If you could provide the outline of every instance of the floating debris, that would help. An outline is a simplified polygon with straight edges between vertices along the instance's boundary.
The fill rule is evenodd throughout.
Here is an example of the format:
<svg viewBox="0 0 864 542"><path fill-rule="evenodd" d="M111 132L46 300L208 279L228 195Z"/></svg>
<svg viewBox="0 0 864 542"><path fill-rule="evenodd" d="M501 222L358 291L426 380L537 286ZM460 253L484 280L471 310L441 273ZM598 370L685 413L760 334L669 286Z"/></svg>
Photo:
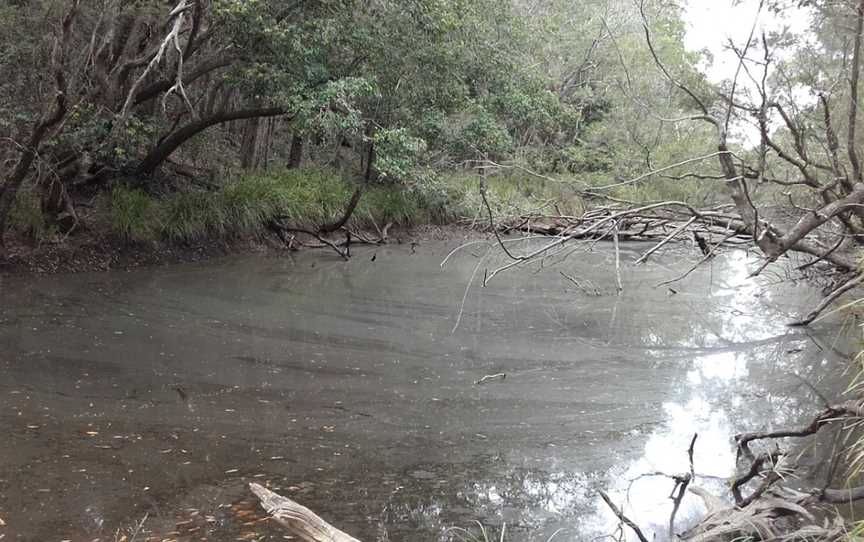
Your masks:
<svg viewBox="0 0 864 542"><path fill-rule="evenodd" d="M475 385L481 385L493 381L499 381L499 380L503 381L506 377L506 373L496 373L498 374L486 375L480 379L474 382Z"/></svg>

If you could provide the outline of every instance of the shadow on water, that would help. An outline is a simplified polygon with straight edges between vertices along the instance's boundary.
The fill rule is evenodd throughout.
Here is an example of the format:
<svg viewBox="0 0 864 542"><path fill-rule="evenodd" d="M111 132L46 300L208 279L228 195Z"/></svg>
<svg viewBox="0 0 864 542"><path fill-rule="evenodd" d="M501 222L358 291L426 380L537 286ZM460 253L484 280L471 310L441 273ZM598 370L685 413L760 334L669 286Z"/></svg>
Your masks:
<svg viewBox="0 0 864 542"><path fill-rule="evenodd" d="M677 474L688 470L687 447L695 432L697 483L719 492L735 466L730 436L738 432L799 422L843 388L844 339L840 323L824 322L811 331L784 325L819 297L805 285L786 283L768 288L749 277L746 254L728 255L669 288L654 285L690 266L689 257L669 266L623 266L624 292L615 296L612 256L600 248L551 267L530 267L499 276L486 288L469 288L460 326L451 333L467 283L479 256L467 252L441 269L438 265L451 247L441 243L420 247L416 254L400 247L379 248L374 262L361 254L348 264L311 252L292 259L248 258L122 273L3 280L0 319L0 515L5 540L113 540L117 529L131 527L148 514L142 533L159 540L282 539L282 533L266 522L244 488L248 481L267 482L363 540L448 540L447 528L480 521L496 530L505 522L513 540L544 540L562 528L555 541L580 541L615 532L618 523L596 495L604 487L651 536L666 536L672 481L649 473ZM688 495L679 514L679 529L699 516L701 505ZM482 376L504 372L508 378L475 386ZM559 274L561 270L598 290L579 288Z"/></svg>

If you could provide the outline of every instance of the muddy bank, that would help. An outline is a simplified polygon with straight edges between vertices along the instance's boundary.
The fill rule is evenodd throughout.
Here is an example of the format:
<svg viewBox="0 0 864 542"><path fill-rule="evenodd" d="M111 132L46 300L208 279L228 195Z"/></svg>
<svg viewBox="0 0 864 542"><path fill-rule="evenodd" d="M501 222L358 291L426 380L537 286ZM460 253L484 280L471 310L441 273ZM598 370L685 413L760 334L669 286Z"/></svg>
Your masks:
<svg viewBox="0 0 864 542"><path fill-rule="evenodd" d="M348 263L325 251L305 251L282 258L247 256L115 273L0 278L0 429L0 512L5 540L112 540L117 529L129 529L146 517L142 531L149 540L283 540L281 532L262 518L244 487L251 480L272 485L363 540L447 541L447 527L480 521L494 527L506 522L515 540L544 540L561 528L556 540L581 541L614 531L615 521L595 494L601 486L620 499L629 491L628 513L645 528L663 533L668 515L667 480L640 476L649 471L684 471L687 445L695 431L698 484L721 488L735 463L729 436L737 432L804 421L822 403L814 390L829 397L843 388L844 340L836 319L810 329L789 329L784 325L819 297L802 284L763 285L746 277L752 263L741 253L717 260L670 290L654 286L691 265L690 255L671 253L672 265L631 266L640 250L625 246L622 295L615 295L614 256L601 245L555 265L534 266L498 277L487 288L467 287L474 272L497 264L483 243L468 247L442 269L439 265L455 243L426 242L412 250L408 244L363 248ZM687 497L680 515L684 524L699 515L700 503ZM504 372L506 380L474 385L484 375ZM560 275L561 270L580 281L581 289ZM815 449L810 462L819 465L821 450Z"/></svg>
<svg viewBox="0 0 864 542"><path fill-rule="evenodd" d="M86 232L57 242L45 242L35 246L18 239L8 239L5 258L0 257L0 274L15 275L31 275L119 270L127 270L145 267L206 261L227 256L252 255L277 256L304 249L331 250L313 237L301 233L290 249L273 234L254 238L230 239L207 239L191 243L147 242L130 243L116 237L92 232ZM395 245L436 241L483 238L483 233L461 225L428 225L391 228L383 242L377 232L361 232L362 239L355 235L353 240L354 246L371 244L365 240ZM344 234L337 234L332 238L338 243L344 242Z"/></svg>

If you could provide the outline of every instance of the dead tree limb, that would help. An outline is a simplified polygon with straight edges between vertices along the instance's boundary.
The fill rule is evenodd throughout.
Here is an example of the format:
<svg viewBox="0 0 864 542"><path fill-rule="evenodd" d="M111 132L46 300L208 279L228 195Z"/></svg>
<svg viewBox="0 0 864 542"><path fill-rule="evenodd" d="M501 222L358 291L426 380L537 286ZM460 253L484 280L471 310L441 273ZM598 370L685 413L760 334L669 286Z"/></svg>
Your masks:
<svg viewBox="0 0 864 542"><path fill-rule="evenodd" d="M299 537L304 542L361 542L357 539L352 537L329 524L309 509L256 483L250 483L249 488L258 498L265 511L272 516L274 520L287 529L290 533Z"/></svg>
<svg viewBox="0 0 864 542"><path fill-rule="evenodd" d="M599 493L601 497L621 522L628 526L636 535L641 542L648 542L648 540L639 527L620 510L612 501L606 492L601 490Z"/></svg>
<svg viewBox="0 0 864 542"><path fill-rule="evenodd" d="M331 233L343 227L348 221L354 212L361 198L363 191L362 185L357 185L353 194L341 217L332 223L323 225L319 229L319 233Z"/></svg>
<svg viewBox="0 0 864 542"><path fill-rule="evenodd" d="M668 535L670 540L674 539L674 529L675 519L681 503L691 482L695 479L694 450L696 440L698 437L698 433L694 433L687 451L689 460L690 472L682 476L674 476L675 485L670 496L673 501L673 508L669 518Z"/></svg>
<svg viewBox="0 0 864 542"><path fill-rule="evenodd" d="M755 462L756 458L749 447L750 443L759 440L793 437L803 437L815 434L825 425L837 420L862 416L864 412L864 406L860 401L852 400L829 407L818 413L808 425L799 428L787 429L769 432L753 432L736 435L734 439L737 445L738 451L751 461Z"/></svg>
<svg viewBox="0 0 864 542"><path fill-rule="evenodd" d="M753 493L746 497L742 495L742 488L753 479L761 474L766 463L770 463L774 468L783 456L779 451L761 454L753 459L747 472L733 481L731 489L736 505L743 508L751 503L765 492L771 484L779 479L775 476L772 476L773 472L763 479L769 483L764 482Z"/></svg>
<svg viewBox="0 0 864 542"><path fill-rule="evenodd" d="M636 260L635 264L644 263L654 253L687 229L691 225L696 221L696 217L691 217L688 221L680 225L666 237L643 254L640 258Z"/></svg>
<svg viewBox="0 0 864 542"><path fill-rule="evenodd" d="M788 324L791 326L806 326L816 320L823 311L845 293L858 286L864 282L864 274L858 273L846 282L838 287L826 297L809 313L803 319Z"/></svg>

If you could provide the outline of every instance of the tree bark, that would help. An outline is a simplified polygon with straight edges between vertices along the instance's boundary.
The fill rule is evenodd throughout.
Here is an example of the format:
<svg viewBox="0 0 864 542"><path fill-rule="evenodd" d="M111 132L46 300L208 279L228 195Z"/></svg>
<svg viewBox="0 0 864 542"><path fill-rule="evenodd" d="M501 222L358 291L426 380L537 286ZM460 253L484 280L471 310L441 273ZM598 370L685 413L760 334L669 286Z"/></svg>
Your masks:
<svg viewBox="0 0 864 542"><path fill-rule="evenodd" d="M288 169L300 168L302 161L304 143L303 138L299 135L296 134L292 136L288 164Z"/></svg>
<svg viewBox="0 0 864 542"><path fill-rule="evenodd" d="M259 130L261 117L255 117L248 120L244 126L242 142L240 153L241 155L241 167L248 170L257 168Z"/></svg>

